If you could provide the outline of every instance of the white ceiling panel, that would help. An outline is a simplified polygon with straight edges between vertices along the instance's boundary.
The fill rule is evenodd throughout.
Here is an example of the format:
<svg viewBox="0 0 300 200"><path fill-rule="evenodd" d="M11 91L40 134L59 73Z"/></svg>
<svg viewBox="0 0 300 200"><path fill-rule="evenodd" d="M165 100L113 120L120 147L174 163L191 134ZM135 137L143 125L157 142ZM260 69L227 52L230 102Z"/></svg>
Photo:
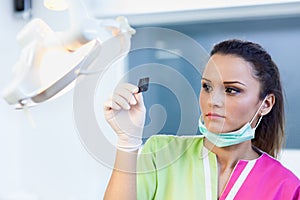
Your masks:
<svg viewBox="0 0 300 200"><path fill-rule="evenodd" d="M102 18L113 17L123 15L129 19L131 24L136 25L164 24L181 23L197 21L213 21L236 20L241 20L252 18L281 17L280 18L300 15L300 0L218 0L184 0L186 1L178 0L105 0L85 0L88 9L92 15L98 18Z"/></svg>

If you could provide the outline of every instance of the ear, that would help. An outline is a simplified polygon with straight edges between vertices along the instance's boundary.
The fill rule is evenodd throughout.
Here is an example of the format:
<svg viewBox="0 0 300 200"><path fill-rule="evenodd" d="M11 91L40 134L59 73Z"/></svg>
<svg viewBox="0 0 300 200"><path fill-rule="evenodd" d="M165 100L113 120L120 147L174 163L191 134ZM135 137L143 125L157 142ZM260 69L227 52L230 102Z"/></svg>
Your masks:
<svg viewBox="0 0 300 200"><path fill-rule="evenodd" d="M263 116L268 114L272 109L275 103L275 98L274 94L269 94L265 99L260 111L260 115Z"/></svg>

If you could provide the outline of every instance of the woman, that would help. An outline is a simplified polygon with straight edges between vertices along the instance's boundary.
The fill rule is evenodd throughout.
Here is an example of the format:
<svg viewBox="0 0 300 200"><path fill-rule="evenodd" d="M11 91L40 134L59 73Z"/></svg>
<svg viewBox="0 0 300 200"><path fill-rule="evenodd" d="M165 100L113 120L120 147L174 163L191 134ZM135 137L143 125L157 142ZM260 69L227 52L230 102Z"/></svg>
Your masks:
<svg viewBox="0 0 300 200"><path fill-rule="evenodd" d="M138 160L138 169L136 169L137 157L137 151L141 143L142 129L145 118L145 110L141 94L137 92L137 87L129 84L125 84L117 88L112 98L104 106L107 120L119 136L115 168L105 195L105 199L221 199L265 199L280 199L289 200L300 199L300 180L275 159L281 150L284 139L284 116L283 97L278 69L268 53L259 45L248 41L228 40L215 45L211 52L211 56L204 70L202 80L202 88L200 94L200 102L201 116L199 120L199 128L205 137L153 136L148 140L143 148Z"/></svg>

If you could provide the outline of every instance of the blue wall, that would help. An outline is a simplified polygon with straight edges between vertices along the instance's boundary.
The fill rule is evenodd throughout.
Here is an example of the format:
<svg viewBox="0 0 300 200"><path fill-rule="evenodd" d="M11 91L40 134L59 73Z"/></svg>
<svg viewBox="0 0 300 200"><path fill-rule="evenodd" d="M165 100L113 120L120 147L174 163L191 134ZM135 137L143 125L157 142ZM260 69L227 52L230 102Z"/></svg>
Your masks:
<svg viewBox="0 0 300 200"><path fill-rule="evenodd" d="M287 18L283 19L271 19L242 21L220 22L214 22L172 25L163 27L179 31L193 38L209 52L213 45L222 40L232 38L236 38L248 40L256 42L262 45L272 56L279 68L286 97L286 102L285 106L286 112L286 122L287 148L300 148L300 121L298 112L300 112L300 90L299 86L300 74L300 51L300 18ZM190 114L190 122L184 132L178 132L178 125L181 121L180 114L184 108L179 106L178 99L165 87L153 83L148 92L144 93L147 109L156 104L160 104L164 106L167 113L167 119L165 124L159 133L176 134L193 134L197 133L197 119L199 115L199 111L196 106ZM147 50L134 52L129 57L129 68L132 69L142 64L149 63L161 63L172 67L189 80L194 90L195 94L199 95L200 83L200 74L193 70L191 66L181 58L173 57L160 59L157 55L157 50L151 50ZM173 79L167 74L159 74L162 79ZM158 111L154 119L151 120L159 120L160 115ZM186 100L187 107L195 106L194 102L191 104ZM151 135L152 129L146 130L146 135ZM150 119L148 115L146 123L150 123ZM133 46L135 41L135 37L133 37ZM176 86L176 80L171 80L173 81ZM174 40L177 43L182 42ZM130 79L135 82L134 78ZM155 36L159 39L159 35ZM145 41L148 38L144 37Z"/></svg>

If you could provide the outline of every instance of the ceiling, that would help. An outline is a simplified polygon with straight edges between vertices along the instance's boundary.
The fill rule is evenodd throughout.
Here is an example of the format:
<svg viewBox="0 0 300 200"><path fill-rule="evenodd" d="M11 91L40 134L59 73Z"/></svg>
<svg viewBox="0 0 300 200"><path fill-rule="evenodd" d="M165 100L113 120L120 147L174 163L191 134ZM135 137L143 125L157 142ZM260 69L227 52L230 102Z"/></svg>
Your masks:
<svg viewBox="0 0 300 200"><path fill-rule="evenodd" d="M115 17L121 15L123 15L127 17L132 25L168 24L177 23L182 23L194 21L220 21L236 19L243 19L269 17L281 17L300 16L300 0L242 0L244 1L238 0L204 0L200 1L188 0L183 1L181 0L131 0L111 0L107 1L91 0L83 0L92 16L99 18Z"/></svg>

